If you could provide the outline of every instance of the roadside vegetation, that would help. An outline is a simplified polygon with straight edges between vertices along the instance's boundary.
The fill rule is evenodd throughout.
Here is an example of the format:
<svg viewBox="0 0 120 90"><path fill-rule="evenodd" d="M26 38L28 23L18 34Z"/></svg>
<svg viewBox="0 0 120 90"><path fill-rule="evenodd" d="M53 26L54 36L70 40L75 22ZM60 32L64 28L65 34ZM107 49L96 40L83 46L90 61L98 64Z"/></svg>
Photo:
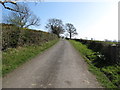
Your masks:
<svg viewBox="0 0 120 90"><path fill-rule="evenodd" d="M12 24L2 24L2 76L4 76L8 73L12 71L27 61L31 59L37 55L38 54L44 51L56 43L59 39L57 36L57 35L51 33L35 30L30 29L26 28L21 28L16 26Z"/></svg>
<svg viewBox="0 0 120 90"><path fill-rule="evenodd" d="M21 47L15 48L10 48L6 51L2 53L2 58L3 56L2 61L3 64L1 65L3 65L2 70L2 75L4 76L8 73L12 71L24 63L28 61L44 51L56 43L57 43L58 39L54 40L53 40L45 43L39 46L38 45L28 46Z"/></svg>
<svg viewBox="0 0 120 90"><path fill-rule="evenodd" d="M89 50L87 46L82 44L83 43L77 42L79 41L70 40L70 41L72 44L80 53L86 61L88 63L89 71L90 71L94 74L95 74L97 79L101 84L103 87L110 88L115 88L120 87L119 84L120 86L120 73L119 69L120 71L120 66L116 64L114 65L106 65L101 67L97 67L96 64L96 62L98 66L101 66L102 63L97 59L100 59L100 57L99 53L94 51L90 49ZM101 57L102 59L102 56Z"/></svg>
<svg viewBox="0 0 120 90"><path fill-rule="evenodd" d="M11 1L7 2L1 1L0 4L2 4L3 5L5 9L11 10L8 15L3 17L3 23L0 23L0 24L2 28L2 64L2 75L4 76L8 73L12 71L18 67L22 64L34 57L38 54L50 47L56 43L60 37L60 35L66 32L67 34L68 32L70 37L71 37L75 34L77 34L75 27L71 24L69 22L70 26L69 25L70 34L69 32L63 23L63 20L54 18L48 19L47 25L46 23L45 28L49 31L45 32L40 30L37 30L29 29L30 26L40 26L40 18L38 17L33 13L32 12L26 3L14 3ZM12 4L11 6L7 6L6 3Z"/></svg>
<svg viewBox="0 0 120 90"><path fill-rule="evenodd" d="M77 35L77 33L76 29L73 24L69 23L67 23L64 25L62 20L54 18L48 19L48 21L45 27L48 29L48 32L44 32L39 30L33 30L28 28L31 26L40 26L40 18L33 14L27 4L19 4L18 2L14 2L10 0L5 0L0 2L5 9L11 10L7 17L3 17L4 25L3 23L1 24L0 25L2 25L2 58L2 63L3 63L2 67L3 73L2 71L3 76L10 72L21 65L37 55L38 54L55 44L60 36L60 34L64 33L66 37L70 37L70 39L75 35ZM114 49L107 45L105 46L105 44L113 44L117 44L117 42L111 42L107 41L102 44L100 43L103 41L98 41L92 42L87 40L83 40L83 43L87 43L84 45L81 43L76 41L70 40L74 47L80 52L87 62L89 66L89 70L95 74L97 78L101 83L103 87L111 88L120 87L120 65L118 65L119 61L119 59L117 60L113 59L116 53L113 54L113 50L116 52L116 49ZM109 51L110 49L112 53L108 53ZM110 60L111 56L113 58ZM88 49L88 47L90 48L92 49ZM91 50L95 49L94 50L94 51ZM8 3L10 4L5 4ZM99 44L97 43L100 42Z"/></svg>

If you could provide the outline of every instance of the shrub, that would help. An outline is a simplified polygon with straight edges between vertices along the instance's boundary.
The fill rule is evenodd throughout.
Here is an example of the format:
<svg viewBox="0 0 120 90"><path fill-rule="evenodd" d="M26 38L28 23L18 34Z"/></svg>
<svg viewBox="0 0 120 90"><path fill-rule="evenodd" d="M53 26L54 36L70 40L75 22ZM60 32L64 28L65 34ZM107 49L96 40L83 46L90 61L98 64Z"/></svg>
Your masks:
<svg viewBox="0 0 120 90"><path fill-rule="evenodd" d="M2 50L5 50L9 48L15 48L19 46L23 46L38 45L42 45L42 44L51 40L55 40L54 39L58 38L55 34L51 34L46 32L34 30L28 29L19 28L13 25L5 24L3 24L2 27Z"/></svg>
<svg viewBox="0 0 120 90"><path fill-rule="evenodd" d="M74 42L73 46L74 44L76 48L84 55L89 59L89 63L93 65L98 69L105 74L112 83L118 87L120 87L120 64L119 66L120 61L119 61L120 59L119 60L120 52L120 47L119 45L113 46L109 43L95 41L85 40L77 40L79 39L75 40L79 42L71 41L73 44ZM84 43L85 44L81 44L80 42ZM117 59L117 57L118 55L119 58L118 57ZM89 48L91 49L88 49Z"/></svg>

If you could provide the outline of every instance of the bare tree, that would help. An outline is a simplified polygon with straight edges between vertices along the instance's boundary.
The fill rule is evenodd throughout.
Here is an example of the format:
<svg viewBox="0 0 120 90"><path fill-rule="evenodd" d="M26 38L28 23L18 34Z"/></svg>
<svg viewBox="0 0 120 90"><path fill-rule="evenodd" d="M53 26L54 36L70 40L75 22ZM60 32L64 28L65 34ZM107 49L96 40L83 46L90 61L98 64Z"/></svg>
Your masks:
<svg viewBox="0 0 120 90"><path fill-rule="evenodd" d="M35 26L39 26L40 24L39 25L40 19L33 14L32 13L27 5L28 4L17 4L17 6L15 6L11 7L15 10L19 10L21 12L10 12L9 16L6 18L7 20L6 19L7 23L13 24L19 27L24 28L28 28L30 26L34 25ZM21 13L22 10L24 13Z"/></svg>
<svg viewBox="0 0 120 90"><path fill-rule="evenodd" d="M49 23L45 26L50 32L56 34L59 38L61 33L62 34L64 31L63 26L64 26L62 22L62 20L58 19L56 19L52 18L54 19L49 19L48 22Z"/></svg>
<svg viewBox="0 0 120 90"><path fill-rule="evenodd" d="M72 25L74 24L68 23L66 25L66 29L69 34L71 40L71 36L72 37L75 35L77 35L76 28Z"/></svg>

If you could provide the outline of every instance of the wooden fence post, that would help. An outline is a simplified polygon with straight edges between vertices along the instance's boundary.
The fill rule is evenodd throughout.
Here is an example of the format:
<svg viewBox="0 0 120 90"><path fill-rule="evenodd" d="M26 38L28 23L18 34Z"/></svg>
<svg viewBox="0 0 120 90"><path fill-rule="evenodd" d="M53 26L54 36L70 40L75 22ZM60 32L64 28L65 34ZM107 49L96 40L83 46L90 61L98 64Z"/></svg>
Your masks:
<svg viewBox="0 0 120 90"><path fill-rule="evenodd" d="M116 59L118 64L120 64L120 43L118 44L117 45L117 58Z"/></svg>

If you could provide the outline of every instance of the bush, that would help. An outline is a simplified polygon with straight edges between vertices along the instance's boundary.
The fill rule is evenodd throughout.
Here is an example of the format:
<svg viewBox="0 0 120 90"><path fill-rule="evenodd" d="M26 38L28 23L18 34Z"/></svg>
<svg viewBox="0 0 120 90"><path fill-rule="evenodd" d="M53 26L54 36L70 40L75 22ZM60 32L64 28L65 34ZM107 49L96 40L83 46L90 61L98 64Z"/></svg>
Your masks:
<svg viewBox="0 0 120 90"><path fill-rule="evenodd" d="M24 46L37 45L42 45L42 44L51 40L53 40L57 38L58 38L55 34L51 34L47 32L40 31L28 29L19 28L13 25L7 24L2 24L2 50L5 50L9 48L15 48L20 46Z"/></svg>
<svg viewBox="0 0 120 90"><path fill-rule="evenodd" d="M104 43L94 41L89 42L91 41L86 42L88 41L86 39L85 42L81 40L75 40L80 42L71 41L77 50L78 50L85 56L89 59L89 61L88 59L90 65L94 65L94 67L98 69L107 76L107 77L115 86L120 87L120 65L119 67L118 63L114 62L117 60L115 60L112 58L110 58L116 56L116 53L114 52L117 52L116 49L116 47L113 47L109 44L105 44L107 43L103 44ZM96 53L94 49L98 47L96 46L100 46L99 45L102 46L103 47L99 47L98 51L96 50L97 51ZM87 45L85 45L79 42L87 43L85 44ZM96 72L94 70L96 69L93 69L92 72ZM90 48L91 46L91 49L88 49L88 47ZM112 55L111 55L113 52L115 53ZM94 42L94 43L90 43L92 42ZM101 45L99 44L101 43L101 44ZM93 47L92 45L93 44Z"/></svg>
<svg viewBox="0 0 120 90"><path fill-rule="evenodd" d="M83 44L87 45L89 49L93 50L93 51L101 53L99 54L104 56L103 57L104 61L100 61L103 63L107 63L105 65L107 64L108 65L114 64L112 65L116 64L120 64L120 59L119 61L120 55L120 45L116 43L112 42L97 41L89 40L77 39L73 39L80 42ZM114 44L117 46L112 46Z"/></svg>
<svg viewBox="0 0 120 90"><path fill-rule="evenodd" d="M107 88L116 88L117 84L115 87L114 83L115 84L114 82L119 83L120 80L119 79L114 77L115 76L111 76L116 79L113 79L116 81L109 80L108 78L109 78L106 74L106 77L102 71L101 73L101 69L95 66L97 62L99 64L97 65L102 64L97 61L99 57L99 60L102 56L101 57L100 53L92 51L93 50L88 49L86 45L81 44L80 42L75 42L77 41L70 40L70 41L77 50L79 50L79 51L88 64L89 68L89 72L90 71L95 74L98 81L101 82L102 86L106 87ZM86 57L88 58L85 58Z"/></svg>
<svg viewBox="0 0 120 90"><path fill-rule="evenodd" d="M119 87L120 87L120 74L119 76L120 72L120 67L116 65L112 66L103 67L101 70L102 71L106 74L106 77L107 75L111 82L112 80L113 83L114 84Z"/></svg>

